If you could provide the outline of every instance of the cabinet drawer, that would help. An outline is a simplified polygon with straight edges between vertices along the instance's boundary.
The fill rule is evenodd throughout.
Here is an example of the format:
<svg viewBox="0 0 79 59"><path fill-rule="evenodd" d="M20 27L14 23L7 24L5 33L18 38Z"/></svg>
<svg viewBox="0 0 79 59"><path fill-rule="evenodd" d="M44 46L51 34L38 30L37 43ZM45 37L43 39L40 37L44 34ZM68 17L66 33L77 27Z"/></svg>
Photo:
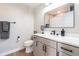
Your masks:
<svg viewBox="0 0 79 59"><path fill-rule="evenodd" d="M46 43L46 39L42 37L36 36L33 37L33 38L40 42L45 44Z"/></svg>
<svg viewBox="0 0 79 59"><path fill-rule="evenodd" d="M51 47L56 48L56 42L49 39L47 39L46 44Z"/></svg>
<svg viewBox="0 0 79 59"><path fill-rule="evenodd" d="M44 44L46 43L46 39L41 37L39 37L38 41Z"/></svg>
<svg viewBox="0 0 79 59"><path fill-rule="evenodd" d="M74 56L79 56L79 48L78 48L68 45L60 43L58 43L58 51L61 51L67 54Z"/></svg>

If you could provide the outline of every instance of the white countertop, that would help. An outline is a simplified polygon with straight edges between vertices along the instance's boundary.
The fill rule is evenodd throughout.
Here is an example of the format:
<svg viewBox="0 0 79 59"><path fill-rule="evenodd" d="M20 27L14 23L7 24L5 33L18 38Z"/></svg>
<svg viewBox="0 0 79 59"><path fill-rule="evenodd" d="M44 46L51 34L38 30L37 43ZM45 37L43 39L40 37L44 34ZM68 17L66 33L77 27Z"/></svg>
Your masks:
<svg viewBox="0 0 79 59"><path fill-rule="evenodd" d="M39 33L35 34L34 35L46 38L52 40L63 43L68 44L74 46L79 47L79 37L66 36L59 36L61 35L57 36L48 34L44 34Z"/></svg>

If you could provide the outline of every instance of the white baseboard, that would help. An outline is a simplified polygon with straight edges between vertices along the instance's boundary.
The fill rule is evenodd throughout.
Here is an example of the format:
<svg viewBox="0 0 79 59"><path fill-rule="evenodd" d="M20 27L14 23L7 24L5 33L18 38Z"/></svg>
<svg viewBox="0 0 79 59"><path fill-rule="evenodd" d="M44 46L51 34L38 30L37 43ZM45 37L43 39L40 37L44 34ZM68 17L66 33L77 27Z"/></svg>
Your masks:
<svg viewBox="0 0 79 59"><path fill-rule="evenodd" d="M18 48L5 52L6 53L1 53L0 56L5 56L9 54L13 53L20 50L24 49L24 47L20 47L22 48Z"/></svg>

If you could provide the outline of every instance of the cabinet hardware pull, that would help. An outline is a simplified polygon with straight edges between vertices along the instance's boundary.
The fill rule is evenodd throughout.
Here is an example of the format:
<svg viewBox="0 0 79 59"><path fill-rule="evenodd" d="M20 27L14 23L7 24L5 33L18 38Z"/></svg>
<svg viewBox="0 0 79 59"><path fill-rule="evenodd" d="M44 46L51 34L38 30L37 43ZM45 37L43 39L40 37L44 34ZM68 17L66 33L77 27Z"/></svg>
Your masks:
<svg viewBox="0 0 79 59"><path fill-rule="evenodd" d="M45 54L47 52L47 48L45 44Z"/></svg>
<svg viewBox="0 0 79 59"><path fill-rule="evenodd" d="M60 48L69 52L71 52L73 51L66 48L62 47Z"/></svg>
<svg viewBox="0 0 79 59"><path fill-rule="evenodd" d="M59 56L59 52L57 52L56 55Z"/></svg>
<svg viewBox="0 0 79 59"><path fill-rule="evenodd" d="M43 51L45 51L44 46L43 44Z"/></svg>
<svg viewBox="0 0 79 59"><path fill-rule="evenodd" d="M37 39L35 36L34 39Z"/></svg>
<svg viewBox="0 0 79 59"><path fill-rule="evenodd" d="M36 48L38 46L38 42L36 40Z"/></svg>

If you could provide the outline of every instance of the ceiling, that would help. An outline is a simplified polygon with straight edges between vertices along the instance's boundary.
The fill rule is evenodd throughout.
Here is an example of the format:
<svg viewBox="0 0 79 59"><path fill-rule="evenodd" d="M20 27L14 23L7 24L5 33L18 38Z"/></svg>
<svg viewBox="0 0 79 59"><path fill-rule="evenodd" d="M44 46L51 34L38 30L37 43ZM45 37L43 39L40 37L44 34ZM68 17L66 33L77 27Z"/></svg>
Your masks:
<svg viewBox="0 0 79 59"><path fill-rule="evenodd" d="M32 8L35 8L41 4L42 3L28 3L24 4Z"/></svg>

